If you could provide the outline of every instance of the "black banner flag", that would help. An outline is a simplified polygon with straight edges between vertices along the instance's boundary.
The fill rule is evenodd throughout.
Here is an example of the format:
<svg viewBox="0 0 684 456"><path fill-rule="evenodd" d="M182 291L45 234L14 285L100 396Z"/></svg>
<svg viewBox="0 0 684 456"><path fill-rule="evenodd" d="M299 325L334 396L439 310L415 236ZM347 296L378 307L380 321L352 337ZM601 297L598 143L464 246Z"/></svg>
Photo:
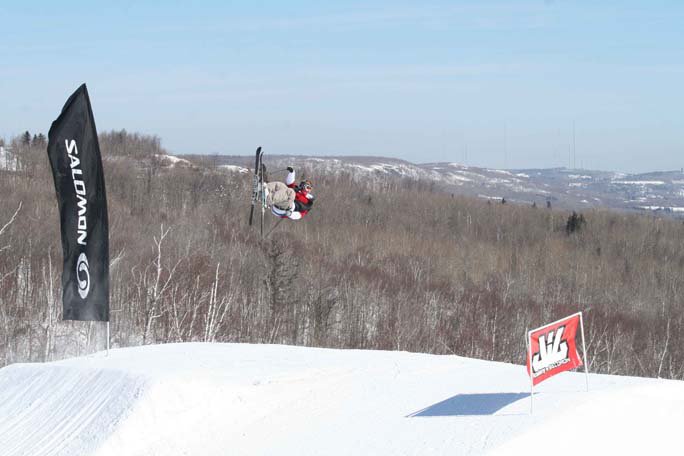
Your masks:
<svg viewBox="0 0 684 456"><path fill-rule="evenodd" d="M97 133L87 90L84 83L68 99L59 116L53 123L49 131L47 152L51 163L61 220L61 235L64 258L62 281L63 295L63 320L109 321L109 264L108 219L105 185Z"/></svg>

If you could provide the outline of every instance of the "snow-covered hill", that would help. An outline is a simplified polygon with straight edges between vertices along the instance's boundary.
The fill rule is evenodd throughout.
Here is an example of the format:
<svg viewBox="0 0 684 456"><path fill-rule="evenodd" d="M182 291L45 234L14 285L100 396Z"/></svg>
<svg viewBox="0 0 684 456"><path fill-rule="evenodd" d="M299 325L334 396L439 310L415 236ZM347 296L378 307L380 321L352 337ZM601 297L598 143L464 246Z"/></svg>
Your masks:
<svg viewBox="0 0 684 456"><path fill-rule="evenodd" d="M327 455L528 454L533 451L555 454L676 454L680 445L678 431L684 419L684 382L609 376L590 375L590 392L586 393L584 373L565 373L540 385L534 399L534 414L530 415L529 383L523 367L456 357L392 352L320 349L270 345L192 343L130 348L47 364L14 364L0 370L0 448L3 456L32 455L203 455L252 454Z"/></svg>

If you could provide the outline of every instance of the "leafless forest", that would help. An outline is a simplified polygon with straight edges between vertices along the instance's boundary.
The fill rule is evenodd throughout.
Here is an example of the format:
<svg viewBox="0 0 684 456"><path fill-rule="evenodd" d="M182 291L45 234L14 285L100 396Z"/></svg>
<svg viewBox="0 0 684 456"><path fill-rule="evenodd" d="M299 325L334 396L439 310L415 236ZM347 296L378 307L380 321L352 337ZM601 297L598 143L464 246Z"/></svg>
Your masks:
<svg viewBox="0 0 684 456"><path fill-rule="evenodd" d="M193 166L168 167L155 155L164 153L157 138L122 132L101 134L109 206L111 275L111 342L113 347L188 341L275 343L347 348L399 350L458 355L523 364L526 331L579 310L584 311L589 363L591 372L684 379L684 224L680 221L605 211L583 212L585 222L568 231L569 212L499 204L436 192L429 183L406 180L358 181L353 175L315 176L316 207L302 222L283 221L265 242L247 224L252 176L215 169L208 159ZM50 360L99 351L105 347L104 324L61 321L61 247L56 199L43 136L23 135L8 143L18 163L17 170L0 172L0 364ZM269 229L276 220L269 217Z"/></svg>

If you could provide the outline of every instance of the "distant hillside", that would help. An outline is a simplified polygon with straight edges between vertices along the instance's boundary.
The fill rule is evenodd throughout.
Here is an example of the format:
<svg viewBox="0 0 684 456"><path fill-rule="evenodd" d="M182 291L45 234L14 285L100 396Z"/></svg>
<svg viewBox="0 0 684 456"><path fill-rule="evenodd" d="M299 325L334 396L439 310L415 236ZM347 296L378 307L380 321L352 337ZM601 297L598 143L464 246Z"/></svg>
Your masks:
<svg viewBox="0 0 684 456"><path fill-rule="evenodd" d="M668 171L629 175L615 172L561 168L539 169L503 170L473 167L457 163L437 163L415 164L400 159L377 157L319 157L266 155L265 161L274 178L278 177L277 172L291 164L306 170L313 178L317 175L352 174L358 179L397 177L434 182L438 189L445 192L498 200L504 199L509 202L542 206L549 203L555 207L576 210L600 207L634 211L650 211L684 218L684 174L680 171ZM252 156L213 156L200 158L217 166L240 172L250 172ZM184 156L188 161L198 160L199 156Z"/></svg>

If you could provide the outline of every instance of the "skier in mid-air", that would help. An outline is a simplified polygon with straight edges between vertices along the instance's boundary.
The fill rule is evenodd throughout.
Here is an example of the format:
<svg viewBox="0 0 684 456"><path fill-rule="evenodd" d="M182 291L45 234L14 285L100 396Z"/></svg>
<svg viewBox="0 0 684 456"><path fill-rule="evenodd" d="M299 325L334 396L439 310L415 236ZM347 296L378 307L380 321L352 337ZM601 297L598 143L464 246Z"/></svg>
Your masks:
<svg viewBox="0 0 684 456"><path fill-rule="evenodd" d="M282 218L288 218L292 220L299 220L306 215L313 205L315 198L311 192L312 188L312 184L310 180L304 180L297 185L295 182L295 172L293 166L287 166L288 173L285 182L269 182L265 184L265 197L266 205L271 208L271 212L275 215Z"/></svg>

